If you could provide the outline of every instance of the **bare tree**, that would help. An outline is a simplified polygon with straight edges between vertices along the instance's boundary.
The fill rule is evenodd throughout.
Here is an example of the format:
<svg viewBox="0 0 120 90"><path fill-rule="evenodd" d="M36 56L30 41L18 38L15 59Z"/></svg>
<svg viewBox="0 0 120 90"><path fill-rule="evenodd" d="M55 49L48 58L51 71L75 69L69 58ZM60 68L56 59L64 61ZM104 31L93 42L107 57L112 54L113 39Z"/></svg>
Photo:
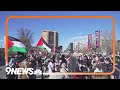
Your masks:
<svg viewBox="0 0 120 90"><path fill-rule="evenodd" d="M24 28L20 28L22 29L17 30L18 35L18 39L29 49L30 48L32 43L33 43L33 32L31 32L31 30Z"/></svg>
<svg viewBox="0 0 120 90"><path fill-rule="evenodd" d="M109 31L105 30L107 31L102 31L101 36L101 50L106 52L107 55L112 53L112 31Z"/></svg>

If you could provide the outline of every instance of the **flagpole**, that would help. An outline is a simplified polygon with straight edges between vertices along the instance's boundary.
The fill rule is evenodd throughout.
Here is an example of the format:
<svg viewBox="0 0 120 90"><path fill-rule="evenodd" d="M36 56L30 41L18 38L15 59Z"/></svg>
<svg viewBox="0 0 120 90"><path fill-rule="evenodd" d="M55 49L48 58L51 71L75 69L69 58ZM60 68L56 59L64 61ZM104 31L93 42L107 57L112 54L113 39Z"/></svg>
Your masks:
<svg viewBox="0 0 120 90"><path fill-rule="evenodd" d="M7 35L8 34L4 35L4 40L5 44L4 42L5 46L5 61L7 67L8 64L8 46L7 48L8 44L8 40Z"/></svg>
<svg viewBox="0 0 120 90"><path fill-rule="evenodd" d="M100 37L101 33L101 30L99 30L99 54L101 52L101 48L100 45L101 41Z"/></svg>
<svg viewBox="0 0 120 90"><path fill-rule="evenodd" d="M4 40L5 50L4 48L5 56L5 63L7 67L6 60L6 36L4 34Z"/></svg>
<svg viewBox="0 0 120 90"><path fill-rule="evenodd" d="M91 36L91 49L93 45L92 44L92 33Z"/></svg>

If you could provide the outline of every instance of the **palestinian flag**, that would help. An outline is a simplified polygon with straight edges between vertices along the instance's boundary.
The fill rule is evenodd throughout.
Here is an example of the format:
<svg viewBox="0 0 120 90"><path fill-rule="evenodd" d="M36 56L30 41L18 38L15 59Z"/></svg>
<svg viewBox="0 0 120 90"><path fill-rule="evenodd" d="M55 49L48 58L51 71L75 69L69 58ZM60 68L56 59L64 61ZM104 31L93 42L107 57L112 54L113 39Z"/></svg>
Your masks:
<svg viewBox="0 0 120 90"><path fill-rule="evenodd" d="M37 45L39 48L45 48L49 53L51 50L48 45L42 37L41 37Z"/></svg>
<svg viewBox="0 0 120 90"><path fill-rule="evenodd" d="M16 52L27 53L28 50L27 49L23 43L19 40L13 37L9 36L8 37L8 46L9 52Z"/></svg>

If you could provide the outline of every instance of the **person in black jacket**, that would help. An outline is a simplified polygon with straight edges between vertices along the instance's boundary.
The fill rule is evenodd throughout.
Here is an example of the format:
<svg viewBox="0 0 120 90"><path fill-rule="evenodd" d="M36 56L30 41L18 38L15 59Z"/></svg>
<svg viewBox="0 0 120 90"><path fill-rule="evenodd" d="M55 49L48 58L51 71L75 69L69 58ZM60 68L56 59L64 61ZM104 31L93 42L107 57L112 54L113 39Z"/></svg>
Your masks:
<svg viewBox="0 0 120 90"><path fill-rule="evenodd" d="M63 61L61 62L67 64L67 60L65 59L65 55L62 55L61 60Z"/></svg>
<svg viewBox="0 0 120 90"><path fill-rule="evenodd" d="M42 61L41 63L42 57L40 56L37 57L38 65L40 68L42 63Z"/></svg>

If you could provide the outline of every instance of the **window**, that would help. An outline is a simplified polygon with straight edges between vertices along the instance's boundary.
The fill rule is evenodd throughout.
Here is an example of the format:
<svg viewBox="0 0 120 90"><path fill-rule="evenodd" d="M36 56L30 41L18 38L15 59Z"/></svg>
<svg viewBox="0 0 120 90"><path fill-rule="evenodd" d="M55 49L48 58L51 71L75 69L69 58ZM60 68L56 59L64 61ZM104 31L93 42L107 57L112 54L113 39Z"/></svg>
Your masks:
<svg viewBox="0 0 120 90"><path fill-rule="evenodd" d="M49 32L49 44L54 44L54 32Z"/></svg>

